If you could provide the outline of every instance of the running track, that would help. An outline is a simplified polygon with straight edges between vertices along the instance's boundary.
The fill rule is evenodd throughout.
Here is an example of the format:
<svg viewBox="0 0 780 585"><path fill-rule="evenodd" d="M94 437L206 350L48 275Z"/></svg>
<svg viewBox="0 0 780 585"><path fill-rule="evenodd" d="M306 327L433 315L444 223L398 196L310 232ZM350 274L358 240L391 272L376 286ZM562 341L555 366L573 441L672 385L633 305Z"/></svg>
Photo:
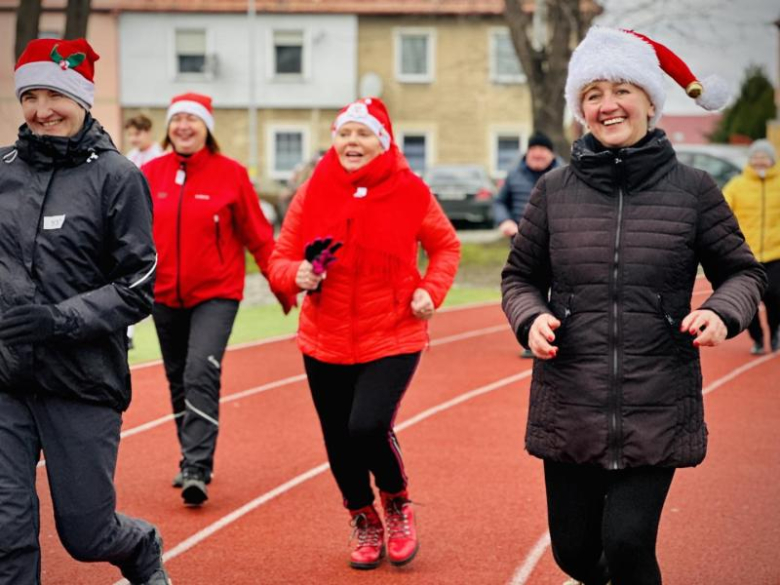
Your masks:
<svg viewBox="0 0 780 585"><path fill-rule="evenodd" d="M410 566L399 569L386 564L371 573L348 569L348 519L327 466L319 428L302 373L301 357L291 337L229 350L224 363L223 399L215 478L210 487L210 501L200 509L187 509L169 483L176 470L178 455L163 372L159 363L133 369L134 403L126 414L116 480L120 511L146 518L159 526L165 539L167 566L175 585L226 584L342 585L384 583L410 585L560 585L565 578L552 561L547 538L541 463L522 451L531 361L518 359L519 350L497 303L440 312L431 324L431 343L400 411L397 426L410 478L410 491L418 506L421 553ZM780 584L780 452L778 448L780 356L749 357L749 341L744 335L721 346L702 350L710 444L708 457L699 468L678 471L661 524L659 554L667 585ZM44 585L111 584L119 579L118 571L109 565L83 565L71 560L59 544L54 527L43 466L39 471Z"/></svg>

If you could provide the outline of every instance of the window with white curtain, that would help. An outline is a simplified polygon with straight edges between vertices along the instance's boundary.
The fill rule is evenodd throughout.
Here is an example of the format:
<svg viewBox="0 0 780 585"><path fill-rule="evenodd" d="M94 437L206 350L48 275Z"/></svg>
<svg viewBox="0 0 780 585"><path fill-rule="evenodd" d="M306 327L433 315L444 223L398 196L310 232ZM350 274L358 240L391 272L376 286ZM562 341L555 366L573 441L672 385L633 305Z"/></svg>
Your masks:
<svg viewBox="0 0 780 585"><path fill-rule="evenodd" d="M207 48L206 31L203 29L180 29L175 31L175 45L177 74L206 74L206 58Z"/></svg>
<svg viewBox="0 0 780 585"><path fill-rule="evenodd" d="M396 76L399 81L425 83L433 81L434 77L434 68L435 36L433 31L429 29L408 28L408 29L396 29L395 44Z"/></svg>
<svg viewBox="0 0 780 585"><path fill-rule="evenodd" d="M526 77L523 71L512 42L509 29L492 29L490 35L490 71L491 81L498 83L522 83L526 81Z"/></svg>
<svg viewBox="0 0 780 585"><path fill-rule="evenodd" d="M301 76L304 72L304 32L301 30L275 30L273 34L274 72L275 76Z"/></svg>

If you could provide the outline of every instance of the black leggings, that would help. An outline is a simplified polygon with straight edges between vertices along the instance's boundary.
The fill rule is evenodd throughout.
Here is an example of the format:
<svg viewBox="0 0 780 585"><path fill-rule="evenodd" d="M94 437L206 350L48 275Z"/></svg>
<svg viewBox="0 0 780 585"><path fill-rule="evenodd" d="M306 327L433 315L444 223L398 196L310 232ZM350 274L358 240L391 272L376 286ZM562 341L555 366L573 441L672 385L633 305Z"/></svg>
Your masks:
<svg viewBox="0 0 780 585"><path fill-rule="evenodd" d="M662 581L655 550L660 516L674 473L674 468L646 467L611 471L591 466L545 461L544 465L548 507L548 518L553 555L560 568L570 576L588 585L605 585L610 579L612 585L660 585Z"/></svg>
<svg viewBox="0 0 780 585"><path fill-rule="evenodd" d="M765 263L764 266L767 272L768 286L762 299L765 306L770 338L777 335L780 324L780 260ZM754 342L758 342L762 344L764 337L758 311L750 323L748 329L749 333Z"/></svg>
<svg viewBox="0 0 780 585"><path fill-rule="evenodd" d="M394 421L400 402L409 384L420 359L419 353L392 356L361 364L343 365L326 363L304 355L304 363L313 400L320 420L331 470L343 497L345 508L356 510L373 503L374 498L369 475L373 474L377 487L386 493L396 493L406 489L407 481L399 446L393 429Z"/></svg>

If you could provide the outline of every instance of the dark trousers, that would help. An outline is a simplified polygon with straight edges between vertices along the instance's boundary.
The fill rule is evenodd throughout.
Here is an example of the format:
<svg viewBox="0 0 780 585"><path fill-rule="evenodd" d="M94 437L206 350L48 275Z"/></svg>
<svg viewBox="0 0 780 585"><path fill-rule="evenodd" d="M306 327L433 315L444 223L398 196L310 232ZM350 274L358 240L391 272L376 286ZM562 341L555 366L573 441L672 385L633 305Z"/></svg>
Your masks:
<svg viewBox="0 0 780 585"><path fill-rule="evenodd" d="M225 299L213 299L187 309L176 309L157 303L153 307L153 317L161 348L182 455L179 467L197 470L208 475L213 469L219 422L219 403L221 384L221 364L239 305L238 301Z"/></svg>
<svg viewBox="0 0 780 585"><path fill-rule="evenodd" d="M370 479L372 473L378 489L388 493L396 493L406 489L407 481L399 445L393 430L394 420L401 400L409 384L420 359L420 352L388 357L366 363L351 365L329 364L304 355L304 363L313 400L321 425L331 469L343 497L345 507L355 511L374 502Z"/></svg>
<svg viewBox="0 0 780 585"><path fill-rule="evenodd" d="M23 388L18 394L0 393L0 585L31 585L40 583L39 504L35 486L37 465L42 449L45 457L57 531L64 547L75 559L85 562L108 562L118 567L127 579L135 583L145 582L159 566L160 552L154 540L154 527L143 520L130 518L116 512L116 496L113 482L121 427L121 414L108 407L37 394L34 388Z"/></svg>
<svg viewBox="0 0 780 585"><path fill-rule="evenodd" d="M780 333L778 329L780 326L780 260L763 264L767 272L768 281L768 285L763 298L763 302L765 306L770 337L776 336ZM748 326L749 334L753 341L763 344L764 340L764 336L758 312Z"/></svg>
<svg viewBox="0 0 780 585"><path fill-rule="evenodd" d="M660 585L662 581L656 557L656 542L661 513L674 473L674 468L645 467L612 471L590 466L545 461L544 466L548 508L548 519L554 558L564 572L587 585L605 585L610 579L612 585Z"/></svg>

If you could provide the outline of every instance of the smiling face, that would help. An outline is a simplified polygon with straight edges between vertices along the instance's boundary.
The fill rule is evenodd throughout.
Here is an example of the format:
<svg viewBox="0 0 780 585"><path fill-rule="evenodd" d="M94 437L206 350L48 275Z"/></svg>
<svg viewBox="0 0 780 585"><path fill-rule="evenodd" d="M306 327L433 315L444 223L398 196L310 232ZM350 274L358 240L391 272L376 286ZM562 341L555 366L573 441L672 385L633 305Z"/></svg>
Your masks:
<svg viewBox="0 0 780 585"><path fill-rule="evenodd" d="M383 152L383 148L377 135L366 125L356 122L349 122L344 124L337 130L333 143L340 162L344 169L350 172L360 169Z"/></svg>
<svg viewBox="0 0 780 585"><path fill-rule="evenodd" d="M644 90L633 84L622 82L597 81L586 86L581 95L581 101L584 118L590 131L601 144L609 148L627 147L635 144L647 134L649 127L648 121L655 113L655 109Z"/></svg>
<svg viewBox="0 0 780 585"><path fill-rule="evenodd" d="M83 126L86 114L86 110L72 99L58 92L47 89L33 89L24 92L21 98L21 104L25 121L32 132L37 135L44 136L69 137L73 136L79 132Z"/></svg>
<svg viewBox="0 0 780 585"><path fill-rule="evenodd" d="M187 113L177 113L171 117L168 127L168 137L175 151L180 154L189 155L196 153L205 146L208 134L208 130L205 124L201 118L195 115Z"/></svg>

